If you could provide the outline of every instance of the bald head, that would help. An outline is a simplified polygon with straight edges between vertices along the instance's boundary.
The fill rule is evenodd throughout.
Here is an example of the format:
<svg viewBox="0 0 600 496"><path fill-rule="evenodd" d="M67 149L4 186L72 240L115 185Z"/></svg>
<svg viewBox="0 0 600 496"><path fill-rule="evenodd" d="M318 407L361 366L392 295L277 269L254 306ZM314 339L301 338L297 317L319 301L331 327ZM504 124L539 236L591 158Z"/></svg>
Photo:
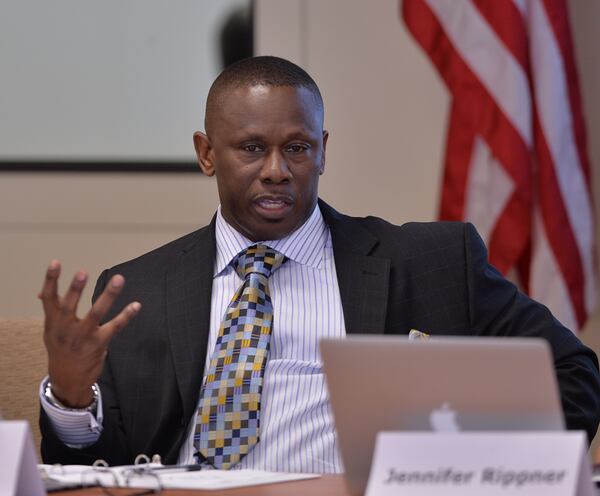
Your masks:
<svg viewBox="0 0 600 496"><path fill-rule="evenodd" d="M206 104L205 123L206 134L210 135L215 118L222 109L224 100L230 91L243 87L263 86L272 87L284 87L305 88L310 91L321 114L322 119L324 107L322 97L317 85L307 72L292 62L278 57L270 56L260 56L241 60L227 67L214 81L209 91Z"/></svg>

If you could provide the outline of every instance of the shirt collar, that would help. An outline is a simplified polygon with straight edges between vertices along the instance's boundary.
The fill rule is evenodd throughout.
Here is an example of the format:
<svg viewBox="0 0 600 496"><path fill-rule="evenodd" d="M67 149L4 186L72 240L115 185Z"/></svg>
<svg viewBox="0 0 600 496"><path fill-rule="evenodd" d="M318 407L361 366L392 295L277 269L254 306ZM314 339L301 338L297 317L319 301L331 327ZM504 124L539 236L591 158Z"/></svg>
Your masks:
<svg viewBox="0 0 600 496"><path fill-rule="evenodd" d="M282 239L262 241L261 242L285 255L289 260L318 269L324 257L324 250L329 237L329 229L324 220L318 205L317 205L310 216L301 227ZM218 275L226 269L240 252L255 243L244 236L231 226L224 218L221 211L221 205L217 211L215 228L216 246L216 255L214 275Z"/></svg>

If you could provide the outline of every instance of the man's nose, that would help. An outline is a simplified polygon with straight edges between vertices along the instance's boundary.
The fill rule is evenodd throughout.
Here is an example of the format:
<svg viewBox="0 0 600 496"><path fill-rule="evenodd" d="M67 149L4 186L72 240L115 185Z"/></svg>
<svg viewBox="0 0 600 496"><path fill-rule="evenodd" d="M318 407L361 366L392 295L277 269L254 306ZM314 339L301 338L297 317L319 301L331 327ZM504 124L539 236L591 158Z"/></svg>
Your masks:
<svg viewBox="0 0 600 496"><path fill-rule="evenodd" d="M278 183L290 181L291 175L285 155L278 150L275 150L267 155L261 171L261 180L268 182Z"/></svg>

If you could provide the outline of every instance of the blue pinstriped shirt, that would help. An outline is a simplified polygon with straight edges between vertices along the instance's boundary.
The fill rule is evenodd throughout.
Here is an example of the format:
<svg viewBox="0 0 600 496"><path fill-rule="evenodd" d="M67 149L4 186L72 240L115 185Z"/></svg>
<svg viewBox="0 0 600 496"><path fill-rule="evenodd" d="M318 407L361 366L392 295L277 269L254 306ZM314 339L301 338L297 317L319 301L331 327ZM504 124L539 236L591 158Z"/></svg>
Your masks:
<svg viewBox="0 0 600 496"><path fill-rule="evenodd" d="M345 337L345 327L329 229L323 219L317 206L309 219L297 230L285 238L264 243L284 254L289 260L270 277L269 284L274 311L274 317L269 359L266 366L261 401L261 440L236 467L291 472L333 473L342 471L335 430L318 349L318 340L323 337ZM222 317L231 298L242 282L231 265L233 257L253 243L229 225L224 219L219 208L216 221L216 256L212 291L210 328L206 366L208 366ZM69 445L80 446L92 444L99 437L99 428L90 414L75 414L59 411L47 403L41 394L43 407L52 419L59 438ZM179 463L190 463L194 461L193 432L196 419L195 415L190 423L188 441L181 447ZM103 415L99 406L97 422L101 424Z"/></svg>

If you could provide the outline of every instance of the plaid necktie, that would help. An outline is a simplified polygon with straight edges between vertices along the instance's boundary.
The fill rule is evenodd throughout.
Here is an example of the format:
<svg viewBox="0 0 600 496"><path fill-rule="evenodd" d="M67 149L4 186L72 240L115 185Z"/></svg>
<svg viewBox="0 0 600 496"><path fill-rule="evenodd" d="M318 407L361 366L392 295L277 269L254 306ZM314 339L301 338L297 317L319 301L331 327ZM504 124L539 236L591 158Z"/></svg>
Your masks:
<svg viewBox="0 0 600 496"><path fill-rule="evenodd" d="M239 462L259 440L260 402L264 371L268 353L273 319L273 310L268 285L268 278L285 260L283 255L261 244L251 246L239 254L233 264L237 272L244 281L231 300L221 324L199 403L198 419L194 438L195 446L208 462L217 468L227 469Z"/></svg>

